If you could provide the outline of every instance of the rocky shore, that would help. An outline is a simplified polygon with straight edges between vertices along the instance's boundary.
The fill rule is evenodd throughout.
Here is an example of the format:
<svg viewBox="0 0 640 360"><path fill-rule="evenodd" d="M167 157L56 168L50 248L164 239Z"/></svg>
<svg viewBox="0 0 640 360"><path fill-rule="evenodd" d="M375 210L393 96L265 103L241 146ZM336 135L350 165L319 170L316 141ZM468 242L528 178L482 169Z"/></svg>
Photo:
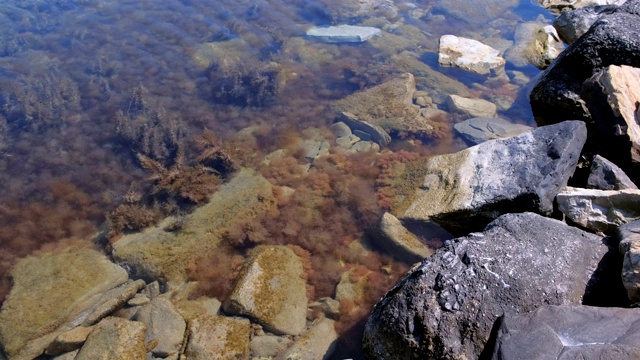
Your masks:
<svg viewBox="0 0 640 360"><path fill-rule="evenodd" d="M336 119L329 135L313 128L297 150L308 163L290 172L313 173L315 161L336 152L348 155L377 154L397 137L436 138L444 131L453 131L471 147L451 154L432 156L421 164L419 182L401 197L402 205L384 214L368 234L376 249L414 267L376 304L366 323L362 345L368 359L393 359L640 358L640 229L640 71L640 0L564 12L552 27L533 23L522 26L516 35L516 44L505 54L476 40L449 35L440 38L438 62L482 76L502 71L506 62L527 62L546 69L531 85L530 101L539 127L535 128L497 118L510 107L466 94L432 94L418 89L415 75L407 72L333 102ZM106 251L89 248L40 253L19 260L12 270L13 286L0 311L0 341L7 359L330 359L340 337L335 325L365 302L368 282L379 281L372 271L354 266L340 274L333 296L316 299L309 296L309 254L292 245L253 245L241 262L227 297L218 299L202 295L190 275L201 258L214 258L231 273L232 260L216 258L230 233L273 212L277 202L289 201L295 189L275 185L257 171L243 167L214 192L207 203L183 218L170 217L155 226L107 242L103 233L92 240ZM349 27L307 33L314 41L359 43L387 36L377 29ZM424 241L426 231L450 238L435 252ZM290 148L270 153L260 164L277 163ZM451 113L463 118L451 129L442 124L443 115ZM550 1L545 6L564 11L577 2ZM357 240L347 245L361 252L371 251ZM517 75L499 79L517 82ZM251 136L249 128L237 136ZM570 45L565 51L559 37Z"/></svg>

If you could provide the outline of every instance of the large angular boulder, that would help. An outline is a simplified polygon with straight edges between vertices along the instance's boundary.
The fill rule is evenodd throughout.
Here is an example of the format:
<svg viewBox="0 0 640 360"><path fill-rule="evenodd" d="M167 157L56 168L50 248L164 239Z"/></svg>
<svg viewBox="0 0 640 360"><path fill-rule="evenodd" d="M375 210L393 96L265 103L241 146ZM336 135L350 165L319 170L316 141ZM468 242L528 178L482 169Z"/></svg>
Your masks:
<svg viewBox="0 0 640 360"><path fill-rule="evenodd" d="M623 257L622 276L623 284L627 292L628 297L631 302L636 303L640 302L640 221L633 221L619 227L616 232L616 236L619 241L619 250Z"/></svg>
<svg viewBox="0 0 640 360"><path fill-rule="evenodd" d="M372 140L384 147L390 140L389 136L384 134L403 132L428 136L432 133L434 128L429 119L423 116L418 105L413 104L413 96L416 90L416 84L414 76L410 73L405 73L399 76L374 87L358 92L336 102L332 107L337 112L344 115L339 120L345 122L354 130L359 130L371 134ZM379 134L382 128L383 133Z"/></svg>
<svg viewBox="0 0 640 360"><path fill-rule="evenodd" d="M590 6L574 10L562 12L554 21L553 25L561 39L568 44L572 44L588 31L589 29L602 15L610 13L617 9L617 5L604 5L602 6Z"/></svg>
<svg viewBox="0 0 640 360"><path fill-rule="evenodd" d="M560 360L577 359L605 359L628 360L640 358L640 334L637 330L640 326L640 309L607 308L572 305L542 307L528 314L508 314L503 317L497 333L497 340L492 359L556 359Z"/></svg>
<svg viewBox="0 0 640 360"><path fill-rule="evenodd" d="M210 201L186 217L186 226L180 231L166 231L163 223L138 233L126 235L113 244L113 256L119 262L128 266L136 273L146 277L166 280L170 286L177 286L183 283L187 276L187 265L205 256L211 256L217 253L219 245L228 229L239 223L261 218L274 203L272 187L268 180L251 170L243 169L238 174L211 196Z"/></svg>
<svg viewBox="0 0 640 360"><path fill-rule="evenodd" d="M617 265L607 261L609 256L618 252L603 244L603 238L569 226L562 222L531 213L503 215L488 226L483 233L476 233L446 242L444 246L405 277L376 304L366 324L363 345L366 357L370 359L478 359L490 335L494 321L506 312L522 313L532 311L543 305L581 304L604 305L592 296L605 291L610 298L622 292Z"/></svg>
<svg viewBox="0 0 640 360"><path fill-rule="evenodd" d="M584 83L582 95L593 118L595 133L593 137L594 146L598 152L612 159L631 174L635 174L634 179L640 180L640 120L638 103L640 103L640 69L623 65L619 66L612 65L595 74Z"/></svg>
<svg viewBox="0 0 640 360"><path fill-rule="evenodd" d="M5 351L11 359L31 359L40 355L57 336L72 329L82 323L99 307L109 300L102 295L126 283L128 275L125 269L112 263L106 256L95 250L84 249L77 251L70 251L59 253L49 253L37 256L30 256L18 261L11 272L13 286L0 311L0 340Z"/></svg>
<svg viewBox="0 0 640 360"><path fill-rule="evenodd" d="M431 157L426 164L426 175L423 183L416 192L412 203L400 219L410 221L420 221L433 220L454 234L460 234L481 229L489 222L504 213L530 211L548 215L552 213L554 198L573 173L587 134L585 123L578 121L567 121L556 125L543 127L509 138L488 141L476 146L451 154Z"/></svg>
<svg viewBox="0 0 640 360"><path fill-rule="evenodd" d="M635 220L640 219L640 190L635 189L619 190L608 190L586 189L568 187L558 193L556 200L560 211L571 221L581 226L595 231L609 234L613 232L618 226Z"/></svg>
<svg viewBox="0 0 640 360"><path fill-rule="evenodd" d="M298 335L306 329L306 316L308 301L306 293L306 276L301 259L289 248L285 246L259 246L253 250L252 255L247 261L231 294L224 304L224 308L228 313L247 316L253 319L270 331L277 334Z"/></svg>
<svg viewBox="0 0 640 360"><path fill-rule="evenodd" d="M539 125L551 124L568 119L590 119L591 115L581 95L582 85L591 76L610 65L625 65L640 67L640 21L640 0L629 0L612 13L603 16L593 24L589 31L562 53L550 67L545 70L532 90L530 96L530 100L534 116Z"/></svg>
<svg viewBox="0 0 640 360"><path fill-rule="evenodd" d="M152 356L164 358L171 356L177 356L181 348L186 329L186 322L176 309L170 300L163 297L156 297L149 303L143 306L135 315L136 320L146 325L146 342L149 343L153 341L157 344L151 351Z"/></svg>

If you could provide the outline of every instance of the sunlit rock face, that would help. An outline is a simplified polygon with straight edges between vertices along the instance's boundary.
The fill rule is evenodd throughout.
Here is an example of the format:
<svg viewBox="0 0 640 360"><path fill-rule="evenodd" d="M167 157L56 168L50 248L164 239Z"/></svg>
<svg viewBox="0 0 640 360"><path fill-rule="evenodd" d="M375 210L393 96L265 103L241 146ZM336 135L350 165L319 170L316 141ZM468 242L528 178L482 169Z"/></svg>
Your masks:
<svg viewBox="0 0 640 360"><path fill-rule="evenodd" d="M478 359L490 337L495 320L505 312L526 313L546 304L560 305L571 304L611 305L625 296L619 278L619 259L615 250L603 243L603 238L569 226L562 222L531 213L503 215L488 226L484 231L446 242L444 246L410 273L377 304L367 322L363 342L365 354L368 359L413 359L424 358L445 359ZM598 292L607 294L604 300L593 296Z"/></svg>
<svg viewBox="0 0 640 360"><path fill-rule="evenodd" d="M408 221L420 221L433 220L454 233L463 234L469 231L476 231L501 214L511 212L532 211L547 215L553 211L553 201L555 196L566 183L575 170L579 155L586 140L587 131L583 122L569 121L552 126L542 127L510 138L487 141L481 144L453 154L435 156L429 159L426 164L427 169L423 184L416 191L411 205L401 218Z"/></svg>
<svg viewBox="0 0 640 360"><path fill-rule="evenodd" d="M442 65L447 66L456 66L466 70L481 74L489 74L492 70L502 66L507 62L504 58L500 56L500 52L495 49L476 40L459 37L452 35L443 35L440 39L438 63Z"/></svg>

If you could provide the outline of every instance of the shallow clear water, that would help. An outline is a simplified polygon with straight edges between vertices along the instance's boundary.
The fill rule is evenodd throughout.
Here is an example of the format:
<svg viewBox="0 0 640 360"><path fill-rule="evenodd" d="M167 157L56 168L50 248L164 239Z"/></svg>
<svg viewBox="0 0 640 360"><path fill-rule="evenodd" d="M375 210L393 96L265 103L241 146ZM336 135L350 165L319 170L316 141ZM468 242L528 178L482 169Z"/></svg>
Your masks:
<svg viewBox="0 0 640 360"><path fill-rule="evenodd" d="M418 90L426 91L440 109L448 93L497 101L506 98L511 107L500 111L500 116L511 121L533 125L527 102L520 95L521 87L510 82L514 69L531 78L540 71L530 66L519 68L507 63L507 76L483 76L437 65L438 38L444 33L473 38L504 51L510 44L517 24L524 21L550 21L551 15L529 0L507 4L495 1L468 1L368 2L350 1L150 0L71 1L5 0L0 5L0 222L0 271L3 276L2 297L9 288L8 271L15 259L39 249L45 251L70 244L81 244L102 225L106 215L128 200L126 195L145 187L149 172L144 169L135 153L141 153L171 168L180 156L193 161L201 150L193 140L210 129L238 165L258 169L276 184L302 189L303 183L260 165L265 155L277 149L293 149L316 130L325 135L337 116L330 110L331 102L407 71L415 74ZM391 266L396 272L371 288L373 302L407 267L383 255L344 254L349 242L335 244L336 237L358 239L381 213L380 204L370 203L376 194L380 172L357 168L332 172L318 164L329 176L332 189L348 184L352 195L346 202L335 198L336 191L327 193L333 207L347 207L341 228L322 216L315 217L316 245L271 233L274 243L294 243L322 259L312 265L317 269L341 261L380 272L380 267ZM383 36L360 44L324 44L305 39L305 31L314 25L345 24L375 26L383 30ZM437 138L393 139L391 151L406 150L419 156L456 151L466 146L452 132L451 124L462 119L452 113L445 118L446 128ZM330 296L342 268L323 277L314 275L317 296ZM357 346L345 346L340 356L357 356ZM122 115L128 118L136 129L122 130ZM372 153L355 161L360 164L375 163ZM280 209L297 223L295 209ZM253 135L246 139L237 134L247 127ZM352 318L344 328L360 323L363 318ZM353 164L341 156L331 161ZM304 165L304 159L293 156L291 161ZM179 203L171 211L187 211Z"/></svg>

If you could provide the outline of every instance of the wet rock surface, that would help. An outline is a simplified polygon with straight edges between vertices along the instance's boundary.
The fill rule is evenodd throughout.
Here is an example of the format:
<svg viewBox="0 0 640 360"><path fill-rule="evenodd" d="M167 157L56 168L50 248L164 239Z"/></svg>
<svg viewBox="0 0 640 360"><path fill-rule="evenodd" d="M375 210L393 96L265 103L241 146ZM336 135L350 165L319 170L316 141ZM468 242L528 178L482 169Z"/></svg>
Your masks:
<svg viewBox="0 0 640 360"><path fill-rule="evenodd" d="M473 233L468 236L449 241L431 257L410 273L376 305L366 325L363 346L368 359L392 359L437 358L441 359L478 358L489 338L495 320L506 312L522 313L532 311L544 304L560 305L567 304L594 304L590 295L615 282L609 276L610 272L604 272L603 256L611 251L601 237L568 226L561 222L530 213L503 215L487 227L483 233Z"/></svg>
<svg viewBox="0 0 640 360"><path fill-rule="evenodd" d="M640 358L640 333L636 330L640 325L640 309L605 308L570 305L563 306L545 306L527 314L507 314L503 317L497 333L497 340L492 359L556 359L560 360L571 359L613 359L628 360Z"/></svg>
<svg viewBox="0 0 640 360"><path fill-rule="evenodd" d="M338 334L335 329L335 321L327 318L323 318L312 324L308 331L300 336L287 350L276 358L279 360L314 359L330 359L337 344Z"/></svg>
<svg viewBox="0 0 640 360"><path fill-rule="evenodd" d="M471 117L478 117L491 118L496 116L497 106L489 101L482 99L474 99L466 98L455 95L450 95L447 100L447 104L450 111L462 114Z"/></svg>
<svg viewBox="0 0 640 360"><path fill-rule="evenodd" d="M303 265L299 257L289 248L285 246L260 246L254 249L224 307L227 312L234 314L248 316L269 330L277 334L299 335L306 329L306 316L308 301L306 293L306 283Z"/></svg>
<svg viewBox="0 0 640 360"><path fill-rule="evenodd" d="M568 121L552 126L543 127L509 138L489 141L453 154L431 157L426 164L426 175L423 183L416 192L412 203L400 219L408 221L421 221L432 220L438 223L446 229L458 234L481 229L489 222L503 213L525 211L532 211L549 215L553 210L553 199L573 173L586 138L586 128L583 122L575 121Z"/></svg>
<svg viewBox="0 0 640 360"><path fill-rule="evenodd" d="M108 300L102 295L128 281L128 275L125 269L110 262L107 257L95 250L86 249L55 254L51 253L24 258L12 269L13 285L11 292L3 304L0 313L0 339L7 354L11 359L30 359L40 355L57 336L84 322L88 316Z"/></svg>
<svg viewBox="0 0 640 360"><path fill-rule="evenodd" d="M530 126L519 124L515 124L503 119L495 118L487 118L475 117L455 124L454 127L455 132L468 143L471 145L477 145L486 141L518 135L526 131L533 130Z"/></svg>
<svg viewBox="0 0 640 360"><path fill-rule="evenodd" d="M340 26L320 27L314 27L306 32L307 37L319 41L330 43L357 43L366 41L376 36L381 36L381 30L373 27L369 27L345 25L338 25Z"/></svg>
<svg viewBox="0 0 640 360"><path fill-rule="evenodd" d="M420 241L418 237L405 228L397 218L389 213L385 213L376 227L372 232L372 236L377 245L381 248L388 254L400 260L408 263L412 263L420 261L432 254L432 250Z"/></svg>

